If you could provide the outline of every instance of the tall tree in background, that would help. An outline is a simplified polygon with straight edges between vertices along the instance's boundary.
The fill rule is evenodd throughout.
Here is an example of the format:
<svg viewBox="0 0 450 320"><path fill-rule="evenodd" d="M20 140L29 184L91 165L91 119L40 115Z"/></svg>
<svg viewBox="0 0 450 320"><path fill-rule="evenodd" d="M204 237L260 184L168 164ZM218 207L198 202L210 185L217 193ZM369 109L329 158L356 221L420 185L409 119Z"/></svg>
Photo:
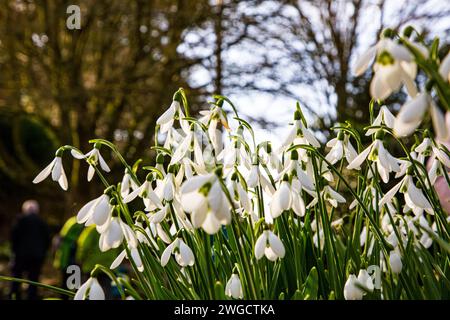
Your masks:
<svg viewBox="0 0 450 320"><path fill-rule="evenodd" d="M0 3L0 111L32 114L43 120L57 136L60 144L72 144L84 151L89 151L88 140L98 136L118 143L126 158L136 158L148 156L155 122L160 113L170 104L173 93L181 86L186 87L193 98L203 93L200 89L188 89L187 72L199 61L194 57L188 57L178 51L179 46L183 43L186 30L200 25L212 15L208 1L173 0L169 1L123 0L103 1L84 0L76 2L81 8L81 30L69 30L66 26L66 8L74 2L45 0L27 1L7 0ZM22 188L31 187L30 181L44 163L17 163L15 158L11 163L3 163L3 174L7 176L15 171L14 182ZM86 169L75 164L72 169L71 186L83 201L96 193L86 181Z"/></svg>
<svg viewBox="0 0 450 320"><path fill-rule="evenodd" d="M224 63L228 78L224 84L226 93L247 89L298 99L311 117L316 121L316 128L326 131L333 123L349 119L357 123L368 123L367 107L370 101L368 90L370 74L357 78L352 75L351 68L354 58L375 42L384 28L398 29L408 24L412 24L427 33L427 26L432 25L445 42L448 38L450 9L440 2L433 0L424 1L406 0L397 1L383 0L320 0L310 1L285 0L281 1L259 1L251 5L243 4L237 8L243 14L235 13L242 25L246 21L253 21L246 29L245 39L233 48L235 55ZM392 97L401 101L402 94Z"/></svg>

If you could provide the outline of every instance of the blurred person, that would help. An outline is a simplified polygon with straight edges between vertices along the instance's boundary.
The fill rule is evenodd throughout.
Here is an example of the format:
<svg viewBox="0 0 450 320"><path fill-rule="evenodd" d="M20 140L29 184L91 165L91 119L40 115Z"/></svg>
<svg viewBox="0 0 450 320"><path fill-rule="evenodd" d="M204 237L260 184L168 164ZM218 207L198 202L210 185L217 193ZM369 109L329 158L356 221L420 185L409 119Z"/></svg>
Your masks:
<svg viewBox="0 0 450 320"><path fill-rule="evenodd" d="M12 276L18 278L26 277L30 281L38 282L42 267L49 245L50 239L48 226L39 216L39 205L37 201L33 200L26 200L22 206L22 212L18 217L16 222L12 229L11 242L13 255L12 262ZM20 283L13 282L11 287L10 298L21 299ZM33 285L29 285L26 299L33 300L37 299L37 287Z"/></svg>

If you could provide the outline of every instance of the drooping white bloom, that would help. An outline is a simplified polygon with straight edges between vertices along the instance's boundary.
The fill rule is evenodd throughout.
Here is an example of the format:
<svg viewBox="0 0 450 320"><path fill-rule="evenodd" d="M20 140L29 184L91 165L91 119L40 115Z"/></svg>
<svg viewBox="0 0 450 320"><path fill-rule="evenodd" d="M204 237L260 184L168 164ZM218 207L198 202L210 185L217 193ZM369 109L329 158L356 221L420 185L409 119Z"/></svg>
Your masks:
<svg viewBox="0 0 450 320"><path fill-rule="evenodd" d="M417 90L413 81L417 73L417 67L413 60L412 54L403 46L388 38L383 38L375 45L367 50L356 62L354 69L355 76L360 76L369 66L376 56L376 62L374 65L375 74L370 85L370 90L371 96L375 99L383 100L390 96L391 93L397 91L404 84L411 96L415 96Z"/></svg>
<svg viewBox="0 0 450 320"><path fill-rule="evenodd" d="M105 296L104 292L97 279L92 277L90 277L84 284L80 286L76 293L74 297L74 300L83 300L87 299L92 300L105 300Z"/></svg>
<svg viewBox="0 0 450 320"><path fill-rule="evenodd" d="M270 209L271 207L271 214L273 218L277 218L281 215L283 211L290 209L291 207L292 202L291 189L290 185L288 181L282 181L279 188L278 189L273 195L271 202Z"/></svg>
<svg viewBox="0 0 450 320"><path fill-rule="evenodd" d="M194 255L191 249L185 243L181 238L176 238L163 252L161 259L161 266L166 266L171 256L174 255L176 261L181 267L192 266L194 265L195 259Z"/></svg>
<svg viewBox="0 0 450 320"><path fill-rule="evenodd" d="M251 167L250 171L246 179L248 188L255 188L259 186L261 186L265 192L271 195L275 192L275 190L268 178L264 175L260 169L259 164L253 164Z"/></svg>
<svg viewBox="0 0 450 320"><path fill-rule="evenodd" d="M397 251L398 250L392 250L390 253L389 259L389 263L392 271L393 273L398 274L402 271L403 266L400 255Z"/></svg>
<svg viewBox="0 0 450 320"><path fill-rule="evenodd" d="M236 274L232 274L226 285L225 289L225 293L226 295L235 299L242 299L243 297L243 291L242 287L241 282L238 275Z"/></svg>
<svg viewBox="0 0 450 320"><path fill-rule="evenodd" d="M126 169L123 177L121 183L120 193L122 197L123 198L127 197L130 192L130 190L132 191L137 189L138 187L132 178L129 172L128 173L128 169Z"/></svg>
<svg viewBox="0 0 450 320"><path fill-rule="evenodd" d="M61 156L56 156L48 166L46 167L37 175L33 181L34 185L41 182L45 179L51 174L52 180L58 182L60 186L63 190L67 190L68 188L68 184L66 175L62 164L62 160Z"/></svg>
<svg viewBox="0 0 450 320"><path fill-rule="evenodd" d="M388 152L385 148L382 140L376 139L373 143L358 155L347 167L347 169L355 169L359 168L366 158L376 163L377 169L383 181L386 183L389 181L389 172L396 172L400 171L399 161Z"/></svg>
<svg viewBox="0 0 450 320"><path fill-rule="evenodd" d="M439 72L445 81L450 82L450 50L445 57L441 62L440 66L439 67Z"/></svg>
<svg viewBox="0 0 450 320"><path fill-rule="evenodd" d="M345 203L346 201L344 197L327 185L328 186L325 186L322 192L323 192L323 195L324 199L328 201L333 207L337 208L339 202L340 203Z"/></svg>
<svg viewBox="0 0 450 320"><path fill-rule="evenodd" d="M364 291L357 287L356 284L358 281L356 275L352 274L350 274L344 286L344 296L345 300L362 300L364 295Z"/></svg>
<svg viewBox="0 0 450 320"><path fill-rule="evenodd" d="M153 210L157 208L162 208L161 198L157 195L152 186L153 176L152 174L148 174L144 183L126 196L123 200L124 203L128 203L134 200L138 196L143 198L145 206L147 211Z"/></svg>
<svg viewBox="0 0 450 320"><path fill-rule="evenodd" d="M229 169L234 167L242 165L249 169L251 168L251 163L250 158L245 149L243 145L238 141L234 141L233 143L229 144L218 154L217 159L223 162L224 169Z"/></svg>
<svg viewBox="0 0 450 320"><path fill-rule="evenodd" d="M201 116L199 121L204 124L208 127L208 134L214 149L218 152L222 147L222 137L221 132L217 129L219 121L225 129L230 130L227 119L225 111L221 107L214 105L211 110L206 110L200 111Z"/></svg>
<svg viewBox="0 0 450 320"><path fill-rule="evenodd" d="M110 197L106 194L104 194L99 197L95 199L90 201L82 207L79 211L77 215L77 222L81 224L85 224L87 226L92 225L96 225L97 231L100 233L104 232L108 227L111 221L112 213L114 207L110 203Z"/></svg>
<svg viewBox="0 0 450 320"><path fill-rule="evenodd" d="M340 160L345 156L348 163L351 163L358 155L355 149L351 143L349 137L345 135L340 132L337 137L330 140L325 146L332 148L326 156L325 159L332 164L334 164Z"/></svg>
<svg viewBox="0 0 450 320"><path fill-rule="evenodd" d="M173 127L174 121L175 119L179 119L180 125L185 132L189 132L189 124L185 119L184 121L185 116L182 110L180 102L176 100L173 100L169 108L158 118L156 123L160 126L160 133L166 133L169 129Z"/></svg>
<svg viewBox="0 0 450 320"><path fill-rule="evenodd" d="M206 175L195 176L185 181L181 188L181 205L185 211L191 213L191 220L194 227L197 228L201 227L206 232L209 234L213 234L219 231L221 225L225 225L231 223L231 214L228 201L220 183L219 178L214 174L208 174Z"/></svg>
<svg viewBox="0 0 450 320"><path fill-rule="evenodd" d="M434 184L439 176L442 176L446 168L450 168L450 159L446 153L436 144L434 144L430 138L426 137L415 149L419 156L423 159L427 156L430 156L429 161L432 163L428 171L428 175L430 180L431 185L435 185ZM425 162L423 160L422 159L421 163Z"/></svg>
<svg viewBox="0 0 450 320"><path fill-rule="evenodd" d="M195 164L204 168L205 166L201 145L200 141L198 136L202 134L201 131L194 130L195 126L191 124L191 128L179 145L175 150L170 163L172 165L180 162L184 158L186 157L190 159L191 153L192 151L195 160Z"/></svg>
<svg viewBox="0 0 450 320"><path fill-rule="evenodd" d="M87 175L87 181L91 181L94 175L95 171L94 165L96 167L99 163L101 168L101 169L106 172L110 172L110 168L109 167L100 153L99 148L101 148L97 145L95 145L93 149L87 153L83 154L78 151L74 149L71 150L71 153L74 158L79 159L87 159L88 163L89 163L89 167Z"/></svg>
<svg viewBox="0 0 450 320"><path fill-rule="evenodd" d="M357 278L354 274L350 274L344 286L344 298L347 300L362 300L364 295L368 292L372 292L374 290L374 286L373 281L371 277L365 269L361 269ZM363 287L364 289L360 288L359 286Z"/></svg>
<svg viewBox="0 0 450 320"><path fill-rule="evenodd" d="M279 258L283 258L285 254L285 249L283 244L281 240L273 232L269 230L265 230L257 240L255 244L255 257L259 260L265 255L267 259L271 261L275 261Z"/></svg>
<svg viewBox="0 0 450 320"><path fill-rule="evenodd" d="M139 272L143 272L144 270L144 266L138 250L137 246L132 246L129 242L128 247L128 248L130 252L132 261L133 261L137 268ZM112 263L110 267L111 270L116 269L122 262L124 258L128 258L127 253L128 252L124 249L116 258Z"/></svg>
<svg viewBox="0 0 450 320"><path fill-rule="evenodd" d="M310 145L314 147L319 148L320 147L320 143L311 131L303 124L302 120L298 119L299 120L294 120L294 124L287 137L281 145L280 150L284 150L284 149L292 144L303 144ZM307 151L300 149L299 153L302 159L304 153Z"/></svg>
<svg viewBox="0 0 450 320"><path fill-rule="evenodd" d="M336 208L337 208L338 204L341 203L345 203L346 201L344 197L334 190L328 185L326 185L320 193L324 200L328 201L330 205L331 205ZM314 206L318 203L319 199L316 192L315 194L313 195L314 199L308 204L307 208L310 208Z"/></svg>
<svg viewBox="0 0 450 320"><path fill-rule="evenodd" d="M384 125L389 128L392 129L394 128L395 118L393 114L392 114L386 106L382 106L377 116L373 121L371 125L374 126L379 126ZM366 137L374 134L378 132L379 128L369 128L366 133Z"/></svg>
<svg viewBox="0 0 450 320"><path fill-rule="evenodd" d="M100 234L99 243L99 247L102 252L108 251L110 249L119 247L122 242L124 238L124 234L122 230L121 223L123 223L119 218L113 217L108 225L105 229L103 233Z"/></svg>
<svg viewBox="0 0 450 320"><path fill-rule="evenodd" d="M411 210L413 211L415 215L419 215L423 213L424 209L428 214L434 214L433 208L428 200L423 193L421 189L417 188L414 183L411 175L407 174L403 179L382 197L379 203L380 208L385 204L390 203L392 199L399 191L404 194L405 204L404 208L404 212Z"/></svg>
<svg viewBox="0 0 450 320"><path fill-rule="evenodd" d="M239 211L244 211L248 213L252 213L252 202L247 191L244 188L244 187L241 182L237 181L237 178L232 178L232 180L228 183L227 187L234 200L235 208L242 209Z"/></svg>
<svg viewBox="0 0 450 320"><path fill-rule="evenodd" d="M395 120L394 127L394 133L400 137L407 136L413 133L418 128L422 121L427 110L431 111L430 112L434 130L438 138L444 141L448 139L450 132L446 125L444 114L434 102L432 98L428 92L421 92L403 105Z"/></svg>

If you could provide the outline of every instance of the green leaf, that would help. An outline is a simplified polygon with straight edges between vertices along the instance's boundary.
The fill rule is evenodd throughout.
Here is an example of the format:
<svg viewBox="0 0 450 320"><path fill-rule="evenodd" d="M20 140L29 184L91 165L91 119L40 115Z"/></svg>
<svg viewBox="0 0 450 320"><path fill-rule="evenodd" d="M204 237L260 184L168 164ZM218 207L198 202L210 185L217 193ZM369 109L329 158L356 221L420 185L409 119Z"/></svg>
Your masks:
<svg viewBox="0 0 450 320"><path fill-rule="evenodd" d="M224 286L223 286L222 282L218 281L215 284L214 288L215 294L215 299L224 300L226 299Z"/></svg>
<svg viewBox="0 0 450 320"><path fill-rule="evenodd" d="M310 271L310 272L303 286L303 295L305 300L313 300L317 299L318 289L318 283L319 285L318 278L318 274L317 270L314 266Z"/></svg>
<svg viewBox="0 0 450 320"><path fill-rule="evenodd" d="M437 61L438 57L439 42L439 38L437 37L436 37L433 42L430 51L431 55L430 55L432 60L435 61Z"/></svg>
<svg viewBox="0 0 450 320"><path fill-rule="evenodd" d="M304 300L304 297L302 293L298 288L294 294L291 299L294 300Z"/></svg>

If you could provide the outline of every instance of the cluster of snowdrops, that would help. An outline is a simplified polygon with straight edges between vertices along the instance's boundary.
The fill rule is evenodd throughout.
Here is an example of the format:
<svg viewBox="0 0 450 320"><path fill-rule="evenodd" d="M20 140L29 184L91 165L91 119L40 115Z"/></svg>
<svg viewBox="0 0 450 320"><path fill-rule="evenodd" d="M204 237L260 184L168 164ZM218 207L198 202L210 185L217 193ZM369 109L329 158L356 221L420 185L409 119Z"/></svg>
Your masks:
<svg viewBox="0 0 450 320"><path fill-rule="evenodd" d="M231 101L220 95L197 117L191 117L185 92L181 89L176 92L169 108L158 118L154 136L155 165L128 164L113 144L101 139L92 140L93 149L86 154L71 145L58 148L55 158L33 181L39 183L49 176L67 191L68 184L61 157L70 156L87 162L89 182L96 174L105 188L103 193L83 206L77 214L78 223L94 226L100 235L99 246L102 251L120 247L122 251L110 266L96 265L89 279L74 293L74 299L104 299L104 292L96 278L100 272L106 273L117 287L123 299L427 299L450 298L450 231L448 201L434 187L441 180L448 191L450 159L445 143L450 137L450 129L444 111L450 107L450 53L439 59L439 43L436 39L429 47L420 42L414 29L410 27L401 35L387 29L379 41L356 61L354 69L356 77L362 74L373 64L374 75L369 89L374 102L367 108L371 119L363 134L373 142L363 146L361 135L348 123L338 124L332 128L335 135L324 147L316 138L297 103L288 136L276 147L269 141L256 143L252 126L240 117ZM118 159L125 167L122 181L111 182L108 178L109 166L103 157L107 152ZM392 112L381 102L400 89L408 94L407 101L398 112ZM114 271L124 260L128 260L134 271L131 276L117 276ZM403 141L406 136L414 136L416 143L407 147ZM388 146L403 150L403 154L394 156ZM431 123L433 130L420 129L424 122ZM419 81L415 78L419 72L427 79Z"/></svg>

